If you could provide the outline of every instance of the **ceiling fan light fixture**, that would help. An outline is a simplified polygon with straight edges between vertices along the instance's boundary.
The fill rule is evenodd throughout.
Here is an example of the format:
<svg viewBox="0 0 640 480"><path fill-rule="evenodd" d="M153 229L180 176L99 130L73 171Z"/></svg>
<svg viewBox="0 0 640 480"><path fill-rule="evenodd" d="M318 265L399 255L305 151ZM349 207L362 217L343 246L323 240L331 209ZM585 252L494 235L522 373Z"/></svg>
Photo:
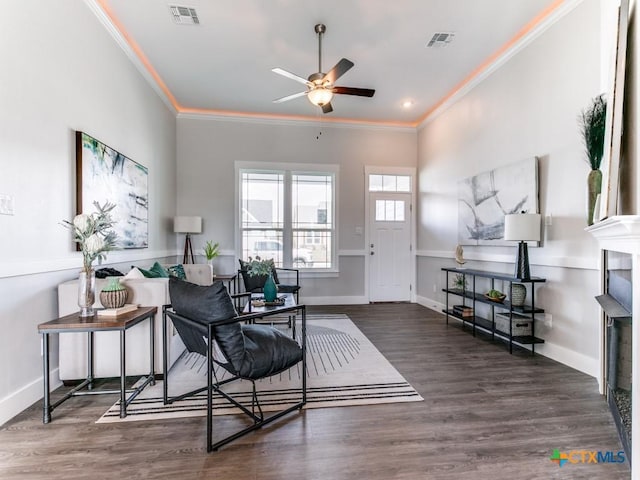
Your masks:
<svg viewBox="0 0 640 480"><path fill-rule="evenodd" d="M310 102L315 105L321 107L331 102L333 96L333 92L327 88L321 87L316 87L308 92L307 96Z"/></svg>

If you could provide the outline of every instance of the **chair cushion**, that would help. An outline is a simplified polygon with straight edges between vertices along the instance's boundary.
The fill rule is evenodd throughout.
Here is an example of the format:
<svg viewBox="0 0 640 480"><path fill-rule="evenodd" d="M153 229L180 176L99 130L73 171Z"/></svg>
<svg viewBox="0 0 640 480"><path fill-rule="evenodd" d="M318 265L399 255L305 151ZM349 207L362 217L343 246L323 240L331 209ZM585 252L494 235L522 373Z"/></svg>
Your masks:
<svg viewBox="0 0 640 480"><path fill-rule="evenodd" d="M287 285L279 284L278 287L278 292L281 293L295 293L299 291L300 290L300 286L296 285Z"/></svg>
<svg viewBox="0 0 640 480"><path fill-rule="evenodd" d="M171 304L176 313L205 325L210 323L236 317L237 313L232 301L222 281L215 281L211 286L201 286L172 277L169 280L169 289ZM216 327L214 331L215 339L226 358L235 368L242 363L245 354L244 339L239 321ZM179 331L184 340L183 334Z"/></svg>
<svg viewBox="0 0 640 480"><path fill-rule="evenodd" d="M302 350L296 341L275 328L265 325L245 325L241 328L244 333L246 352L244 361L236 373L243 378L256 379L270 376L286 370L302 360Z"/></svg>

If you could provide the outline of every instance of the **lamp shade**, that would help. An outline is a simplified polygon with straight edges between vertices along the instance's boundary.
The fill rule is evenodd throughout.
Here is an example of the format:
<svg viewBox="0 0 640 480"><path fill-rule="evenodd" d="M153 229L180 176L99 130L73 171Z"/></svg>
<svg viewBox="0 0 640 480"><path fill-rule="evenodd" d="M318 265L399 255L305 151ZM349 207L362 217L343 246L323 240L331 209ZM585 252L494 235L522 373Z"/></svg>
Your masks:
<svg viewBox="0 0 640 480"><path fill-rule="evenodd" d="M175 216L174 219L174 233L202 233L202 218L198 216Z"/></svg>
<svg viewBox="0 0 640 480"><path fill-rule="evenodd" d="M533 214L521 213L519 214L510 214L505 216L504 240L511 241L540 241L540 224L541 218L540 214Z"/></svg>

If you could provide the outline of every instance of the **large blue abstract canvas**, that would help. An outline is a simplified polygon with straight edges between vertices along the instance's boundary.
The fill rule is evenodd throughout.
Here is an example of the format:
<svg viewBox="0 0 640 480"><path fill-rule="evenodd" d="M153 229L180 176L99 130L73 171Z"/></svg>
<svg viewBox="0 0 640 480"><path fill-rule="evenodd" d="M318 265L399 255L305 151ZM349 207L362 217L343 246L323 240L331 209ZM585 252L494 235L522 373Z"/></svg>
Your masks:
<svg viewBox="0 0 640 480"><path fill-rule="evenodd" d="M538 191L537 158L531 158L526 160L500 167L465 179L458 184L458 243L462 245L513 245L514 242L504 242L504 215L523 212L530 213L538 213Z"/></svg>
<svg viewBox="0 0 640 480"><path fill-rule="evenodd" d="M97 201L101 205L107 202L117 205L113 212L113 217L116 221L114 230L118 236L117 246L124 249L148 247L148 169L82 131L76 133L77 205L77 213L92 213L95 209L93 202Z"/></svg>

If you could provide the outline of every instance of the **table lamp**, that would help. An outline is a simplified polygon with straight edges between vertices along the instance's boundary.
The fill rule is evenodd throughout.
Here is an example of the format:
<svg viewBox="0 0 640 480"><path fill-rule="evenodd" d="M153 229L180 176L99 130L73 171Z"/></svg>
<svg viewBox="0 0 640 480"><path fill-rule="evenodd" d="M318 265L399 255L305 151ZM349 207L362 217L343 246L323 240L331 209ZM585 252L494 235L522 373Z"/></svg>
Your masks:
<svg viewBox="0 0 640 480"><path fill-rule="evenodd" d="M530 274L527 241L540 241L540 222L541 218L540 214L528 214L523 212L518 214L510 214L505 216L504 239L508 241L519 241L518 252L515 267L515 277L522 280L526 280L530 279Z"/></svg>
<svg viewBox="0 0 640 480"><path fill-rule="evenodd" d="M186 236L183 259L183 264L191 263L195 263L192 249L191 238L191 234L196 233L202 233L202 218L198 216L176 216L174 219L174 233L185 233Z"/></svg>

